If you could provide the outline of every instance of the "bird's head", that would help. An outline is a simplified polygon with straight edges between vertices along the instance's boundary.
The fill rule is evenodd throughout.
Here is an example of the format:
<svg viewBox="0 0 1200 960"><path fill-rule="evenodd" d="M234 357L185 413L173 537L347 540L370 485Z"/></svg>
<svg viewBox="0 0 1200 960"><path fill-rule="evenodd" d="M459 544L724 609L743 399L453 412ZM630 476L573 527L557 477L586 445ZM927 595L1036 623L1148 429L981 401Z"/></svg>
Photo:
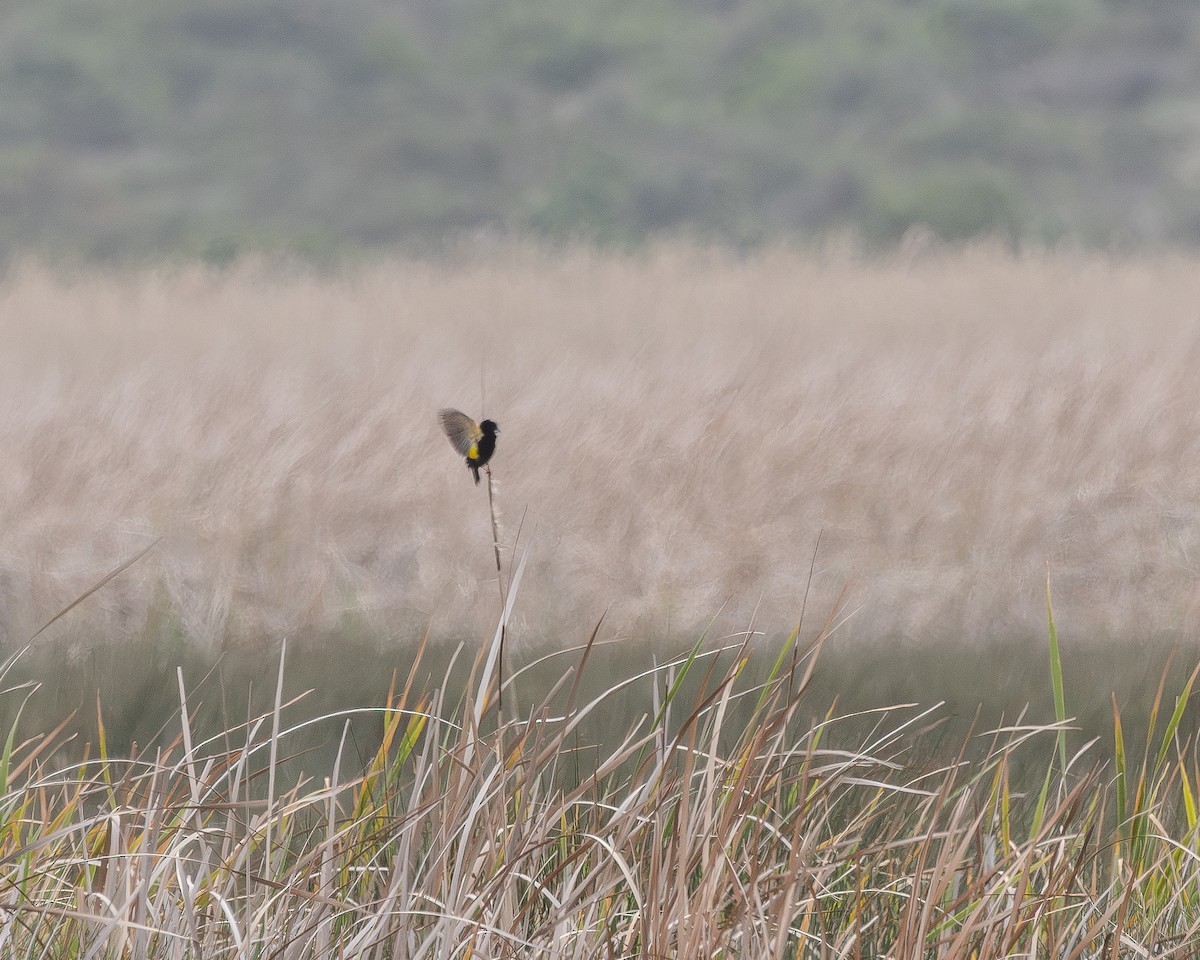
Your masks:
<svg viewBox="0 0 1200 960"><path fill-rule="evenodd" d="M489 419L486 419L480 423L480 428L484 435L493 436L499 433L498 425L493 421Z"/></svg>

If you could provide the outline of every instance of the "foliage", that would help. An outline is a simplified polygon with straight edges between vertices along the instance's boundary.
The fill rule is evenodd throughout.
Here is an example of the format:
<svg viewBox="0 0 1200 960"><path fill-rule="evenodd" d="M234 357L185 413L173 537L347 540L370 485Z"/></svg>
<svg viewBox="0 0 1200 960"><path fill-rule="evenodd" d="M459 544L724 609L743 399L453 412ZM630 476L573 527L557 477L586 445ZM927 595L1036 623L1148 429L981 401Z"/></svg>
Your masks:
<svg viewBox="0 0 1200 960"><path fill-rule="evenodd" d="M883 245L922 225L948 241L989 234L1034 241L1072 235L1094 243L1195 243L1200 208L1184 158L1195 152L1197 131L1187 118L1199 92L1200 10L1186 0L1162 0L1146 15L1140 5L1083 0L755 1L751 2L471 0L456 4L346 2L336 16L281 0L170 0L148 5L108 0L22 0L8 13L0 76L0 251L127 261L185 254L224 264L248 251L273 250L326 262L367 250L427 244L482 229L627 243L670 232L738 243L851 229Z"/></svg>
<svg viewBox="0 0 1200 960"><path fill-rule="evenodd" d="M382 731L377 750L359 766L348 749L349 715L307 716L282 696L283 654L273 707L206 740L194 737L196 710L180 678L176 736L168 747L126 758L110 754L101 718L95 756L63 766L58 732L21 741L13 724L0 764L0 943L12 955L104 957L328 957L453 956L1004 957L1036 950L1053 956L1180 955L1194 947L1199 926L1196 795L1200 763L1179 722L1192 688L1188 681L1156 743L1154 720L1140 769L1125 755L1119 714L1114 786L1087 747L1049 761L1042 794L1026 793L1014 772L1023 754L1061 739L1067 724L1017 724L978 733L944 764L914 759L932 714L901 708L803 723L803 702L824 635L802 649L783 648L763 683L745 683L748 645L693 650L646 673L625 678L593 698L580 694L593 643L518 717L512 705L525 676L505 681L506 720L498 712L494 647L483 646L465 686L421 684L419 658L375 712ZM285 779L285 757L313 726L331 731L341 745L322 779ZM646 709L598 743L580 736L583 722L626 688L642 688Z"/></svg>

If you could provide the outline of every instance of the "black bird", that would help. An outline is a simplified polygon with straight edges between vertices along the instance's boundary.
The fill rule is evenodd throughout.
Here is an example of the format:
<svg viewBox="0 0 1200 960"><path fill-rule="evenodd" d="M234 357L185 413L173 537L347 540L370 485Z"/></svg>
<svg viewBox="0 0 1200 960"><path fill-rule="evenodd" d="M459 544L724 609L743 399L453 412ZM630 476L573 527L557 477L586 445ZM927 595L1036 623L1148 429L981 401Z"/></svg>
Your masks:
<svg viewBox="0 0 1200 960"><path fill-rule="evenodd" d="M467 466L472 471L475 484L479 483L479 468L484 466L493 455L499 430L497 424L489 418L477 423L470 417L455 409L444 409L439 412L440 423L449 440L458 453L466 457Z"/></svg>

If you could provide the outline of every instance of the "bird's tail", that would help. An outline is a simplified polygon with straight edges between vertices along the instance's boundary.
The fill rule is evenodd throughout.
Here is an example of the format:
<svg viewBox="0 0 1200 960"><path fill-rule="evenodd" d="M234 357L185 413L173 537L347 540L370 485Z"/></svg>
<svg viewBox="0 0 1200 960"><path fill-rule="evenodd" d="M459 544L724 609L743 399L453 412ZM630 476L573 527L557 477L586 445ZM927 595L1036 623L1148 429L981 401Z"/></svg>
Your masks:
<svg viewBox="0 0 1200 960"><path fill-rule="evenodd" d="M479 468L473 464L469 464L469 467L473 473L475 485L478 485L480 481L480 477Z"/></svg>

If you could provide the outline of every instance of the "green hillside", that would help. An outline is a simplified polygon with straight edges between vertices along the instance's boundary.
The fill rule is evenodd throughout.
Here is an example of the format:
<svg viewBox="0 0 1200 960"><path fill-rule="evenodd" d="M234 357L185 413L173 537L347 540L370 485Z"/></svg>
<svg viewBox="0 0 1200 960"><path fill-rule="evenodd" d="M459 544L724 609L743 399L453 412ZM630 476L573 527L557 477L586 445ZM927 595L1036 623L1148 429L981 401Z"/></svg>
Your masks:
<svg viewBox="0 0 1200 960"><path fill-rule="evenodd" d="M1104 246L1194 244L1200 240L1200 5L1186 0L406 0L12 0L0 17L0 251L121 261L194 253L220 261L248 249L278 249L320 259L397 246L415 248L483 229L626 243L664 232L742 243L851 229L871 244L887 245L921 223L949 241L986 233L1040 242L1066 237Z"/></svg>

